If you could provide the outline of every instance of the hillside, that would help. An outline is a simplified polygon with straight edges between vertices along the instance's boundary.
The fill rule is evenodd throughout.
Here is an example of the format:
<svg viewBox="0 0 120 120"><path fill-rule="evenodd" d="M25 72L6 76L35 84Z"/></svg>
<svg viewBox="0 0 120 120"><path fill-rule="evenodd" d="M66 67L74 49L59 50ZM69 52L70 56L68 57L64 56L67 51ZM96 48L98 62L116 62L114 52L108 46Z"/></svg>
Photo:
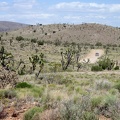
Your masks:
<svg viewBox="0 0 120 120"><path fill-rule="evenodd" d="M27 24L18 23L14 22L4 21L0 21L0 32L3 32L10 31L22 28L27 26Z"/></svg>
<svg viewBox="0 0 120 120"><path fill-rule="evenodd" d="M1 103L0 106L0 119L3 120L69 120L67 119L76 120L120 120L120 78L120 29L115 27L97 24L82 24L78 25L60 24L56 24L46 25L38 24L36 25L29 25L23 28L22 28L7 32L1 32L0 35L0 96ZM96 45L93 45L99 42L103 43L100 46ZM112 44L111 46L103 45L104 44ZM67 44L73 42L75 44ZM76 44L78 43L84 43L82 44Z"/></svg>
<svg viewBox="0 0 120 120"><path fill-rule="evenodd" d="M57 40L64 42L66 41L68 42L85 43L95 44L96 42L100 42L104 44L120 44L120 29L117 27L115 27L104 25L92 23L90 24L85 23L85 24L74 25L64 24L60 24L42 25L32 25L28 26L25 28L20 29L15 31L10 32L10 35L7 37L16 36L23 36L25 38L29 38L29 39L33 38L37 38L38 40L51 41L53 42Z"/></svg>

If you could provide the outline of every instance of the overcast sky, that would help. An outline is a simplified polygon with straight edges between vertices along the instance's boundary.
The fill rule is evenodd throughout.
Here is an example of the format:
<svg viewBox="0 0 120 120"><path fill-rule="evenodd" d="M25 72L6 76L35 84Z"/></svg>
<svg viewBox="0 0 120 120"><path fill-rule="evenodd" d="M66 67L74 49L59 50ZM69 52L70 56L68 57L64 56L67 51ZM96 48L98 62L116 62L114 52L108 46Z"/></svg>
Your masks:
<svg viewBox="0 0 120 120"><path fill-rule="evenodd" d="M67 23L72 24L72 23L76 24L87 23L97 23L109 25L116 26L120 27L120 0L0 0L0 21L11 21L23 23L34 24L39 23L43 24L60 23Z"/></svg>

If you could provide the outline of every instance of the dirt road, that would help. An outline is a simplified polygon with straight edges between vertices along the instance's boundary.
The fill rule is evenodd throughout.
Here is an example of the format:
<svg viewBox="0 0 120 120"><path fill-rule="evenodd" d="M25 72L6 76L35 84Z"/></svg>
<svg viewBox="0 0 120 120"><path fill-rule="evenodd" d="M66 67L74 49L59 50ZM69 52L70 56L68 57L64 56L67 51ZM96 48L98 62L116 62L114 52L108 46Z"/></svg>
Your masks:
<svg viewBox="0 0 120 120"><path fill-rule="evenodd" d="M84 55L86 56L79 61L81 62L85 62L86 61L87 62L89 58L89 63L93 63L97 62L98 59L104 54L104 50L100 49L93 49L90 51L91 52L86 55Z"/></svg>

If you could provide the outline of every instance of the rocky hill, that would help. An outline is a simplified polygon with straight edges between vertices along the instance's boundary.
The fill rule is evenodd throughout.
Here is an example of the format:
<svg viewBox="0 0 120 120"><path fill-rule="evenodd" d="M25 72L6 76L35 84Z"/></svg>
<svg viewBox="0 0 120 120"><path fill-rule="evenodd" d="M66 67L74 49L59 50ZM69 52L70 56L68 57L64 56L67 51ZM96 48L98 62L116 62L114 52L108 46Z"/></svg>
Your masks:
<svg viewBox="0 0 120 120"><path fill-rule="evenodd" d="M120 28L118 27L114 27L100 24L92 23L86 23L77 25L69 24L56 24L44 25L40 24L36 25L30 25L24 28L10 32L8 37L15 36L22 36L22 37L30 39L35 38L39 40L50 41L54 42L54 41L58 40L63 42L67 41L68 42L85 43L89 43L94 44L98 42L100 42L104 44L120 44Z"/></svg>

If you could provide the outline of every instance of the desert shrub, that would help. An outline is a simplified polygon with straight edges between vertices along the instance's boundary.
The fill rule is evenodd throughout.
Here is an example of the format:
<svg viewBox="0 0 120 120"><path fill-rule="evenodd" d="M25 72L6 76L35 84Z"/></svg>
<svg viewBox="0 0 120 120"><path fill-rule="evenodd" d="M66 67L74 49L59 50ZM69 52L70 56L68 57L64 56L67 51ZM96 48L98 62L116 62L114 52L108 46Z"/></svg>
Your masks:
<svg viewBox="0 0 120 120"><path fill-rule="evenodd" d="M53 34L57 32L55 31L53 31Z"/></svg>
<svg viewBox="0 0 120 120"><path fill-rule="evenodd" d="M44 112L36 114L33 118L32 120L60 120L59 112L58 109L48 109L50 110L45 110Z"/></svg>
<svg viewBox="0 0 120 120"><path fill-rule="evenodd" d="M61 41L58 39L56 39L54 43L57 47L58 46L61 45Z"/></svg>
<svg viewBox="0 0 120 120"><path fill-rule="evenodd" d="M107 80L97 80L95 83L95 88L98 90L103 90L101 89L109 90L112 86L111 82L110 82Z"/></svg>
<svg viewBox="0 0 120 120"><path fill-rule="evenodd" d="M43 110L43 108L38 107L34 107L32 108L25 113L24 115L24 119L22 120L32 120L32 119L37 113L41 113Z"/></svg>
<svg viewBox="0 0 120 120"><path fill-rule="evenodd" d="M25 75L25 71L21 69L18 71L19 76L20 75Z"/></svg>
<svg viewBox="0 0 120 120"><path fill-rule="evenodd" d="M114 95L109 94L105 96L104 95L104 100L102 102L102 107L103 105L106 109L115 104L115 103L117 99L118 98Z"/></svg>
<svg viewBox="0 0 120 120"><path fill-rule="evenodd" d="M108 94L104 96L102 102L100 103L102 104L98 106L100 107L96 107L99 109L99 113L104 115L104 116L112 119L113 120L119 120L120 118L120 113L119 115L120 111L120 102L118 97L114 95L110 94Z"/></svg>
<svg viewBox="0 0 120 120"><path fill-rule="evenodd" d="M112 105L114 105L115 101L116 103L117 97L114 95L109 94L104 97L103 105L109 107Z"/></svg>
<svg viewBox="0 0 120 120"><path fill-rule="evenodd" d="M25 39L21 36L17 36L16 39L18 41L24 40Z"/></svg>
<svg viewBox="0 0 120 120"><path fill-rule="evenodd" d="M103 70L102 67L101 67L97 65L91 67L91 71L102 71Z"/></svg>
<svg viewBox="0 0 120 120"><path fill-rule="evenodd" d="M102 43L100 42L98 42L94 45L98 46L102 46Z"/></svg>
<svg viewBox="0 0 120 120"><path fill-rule="evenodd" d="M32 44L33 43L36 43L38 41L36 40L38 39L35 38L31 39Z"/></svg>
<svg viewBox="0 0 120 120"><path fill-rule="evenodd" d="M93 109L99 106L102 101L103 98L101 97L93 97L91 100L92 107Z"/></svg>
<svg viewBox="0 0 120 120"><path fill-rule="evenodd" d="M34 97L41 97L42 96L44 91L44 87L38 87L34 86L31 90L33 94Z"/></svg>
<svg viewBox="0 0 120 120"><path fill-rule="evenodd" d="M65 41L63 44L64 47L67 47L71 44L67 42L69 41Z"/></svg>
<svg viewBox="0 0 120 120"><path fill-rule="evenodd" d="M113 88L109 90L109 93L112 95L117 95L119 92L117 89Z"/></svg>
<svg viewBox="0 0 120 120"><path fill-rule="evenodd" d="M118 112L118 108L117 101L118 101L116 96L114 95L108 94L102 97L103 99L102 100L100 105L99 103L99 105L96 109L97 111L96 112L105 116L106 117L112 118L117 116L114 114L113 113L117 110ZM115 107L117 108L112 108ZM114 120L113 118L112 120ZM117 118L116 120L118 120Z"/></svg>
<svg viewBox="0 0 120 120"><path fill-rule="evenodd" d="M92 113L90 100L89 96L84 96L78 100L74 102L74 100L70 100L64 103L63 104L63 108L62 106L60 110L61 120L98 120L98 119L93 111L93 113Z"/></svg>
<svg viewBox="0 0 120 120"><path fill-rule="evenodd" d="M0 99L3 99L4 97L4 93L5 91L4 90L0 90Z"/></svg>
<svg viewBox="0 0 120 120"><path fill-rule="evenodd" d="M11 99L17 96L16 92L13 90L6 90L4 93L4 97L7 98Z"/></svg>
<svg viewBox="0 0 120 120"><path fill-rule="evenodd" d="M37 41L37 44L40 45L44 45L44 40L41 40Z"/></svg>
<svg viewBox="0 0 120 120"><path fill-rule="evenodd" d="M114 66L114 61L109 59L110 58L106 58L104 59L99 61L98 64L101 68L102 67L103 70L108 69L106 70L111 70Z"/></svg>
<svg viewBox="0 0 120 120"><path fill-rule="evenodd" d="M115 62L112 60L108 58L105 58L103 59L99 61L98 60L98 65L93 66L91 67L91 71L96 71L109 70L113 69L114 67Z"/></svg>
<svg viewBox="0 0 120 120"><path fill-rule="evenodd" d="M37 30L33 30L34 34L36 31Z"/></svg>
<svg viewBox="0 0 120 120"><path fill-rule="evenodd" d="M26 83L28 82L21 82L17 84L16 87L17 88L31 88L32 86L33 85Z"/></svg>
<svg viewBox="0 0 120 120"><path fill-rule="evenodd" d="M22 42L20 45L20 48L24 48L25 46L24 42L23 44Z"/></svg>
<svg viewBox="0 0 120 120"><path fill-rule="evenodd" d="M117 47L117 44L114 44L111 46L116 47Z"/></svg>
<svg viewBox="0 0 120 120"><path fill-rule="evenodd" d="M120 101L118 100L116 100L113 105L112 104L109 108L109 110L111 114L111 116L110 116L112 120L120 120L120 113L119 115L120 111Z"/></svg>
<svg viewBox="0 0 120 120"><path fill-rule="evenodd" d="M80 120L99 120L93 112L86 112L83 114L83 118Z"/></svg>
<svg viewBox="0 0 120 120"><path fill-rule="evenodd" d="M119 70L119 66L117 66L113 69L115 70Z"/></svg>
<svg viewBox="0 0 120 120"><path fill-rule="evenodd" d="M114 87L116 90L117 88L120 93L120 82L116 83L116 85Z"/></svg>
<svg viewBox="0 0 120 120"><path fill-rule="evenodd" d="M47 35L47 33L44 34Z"/></svg>

